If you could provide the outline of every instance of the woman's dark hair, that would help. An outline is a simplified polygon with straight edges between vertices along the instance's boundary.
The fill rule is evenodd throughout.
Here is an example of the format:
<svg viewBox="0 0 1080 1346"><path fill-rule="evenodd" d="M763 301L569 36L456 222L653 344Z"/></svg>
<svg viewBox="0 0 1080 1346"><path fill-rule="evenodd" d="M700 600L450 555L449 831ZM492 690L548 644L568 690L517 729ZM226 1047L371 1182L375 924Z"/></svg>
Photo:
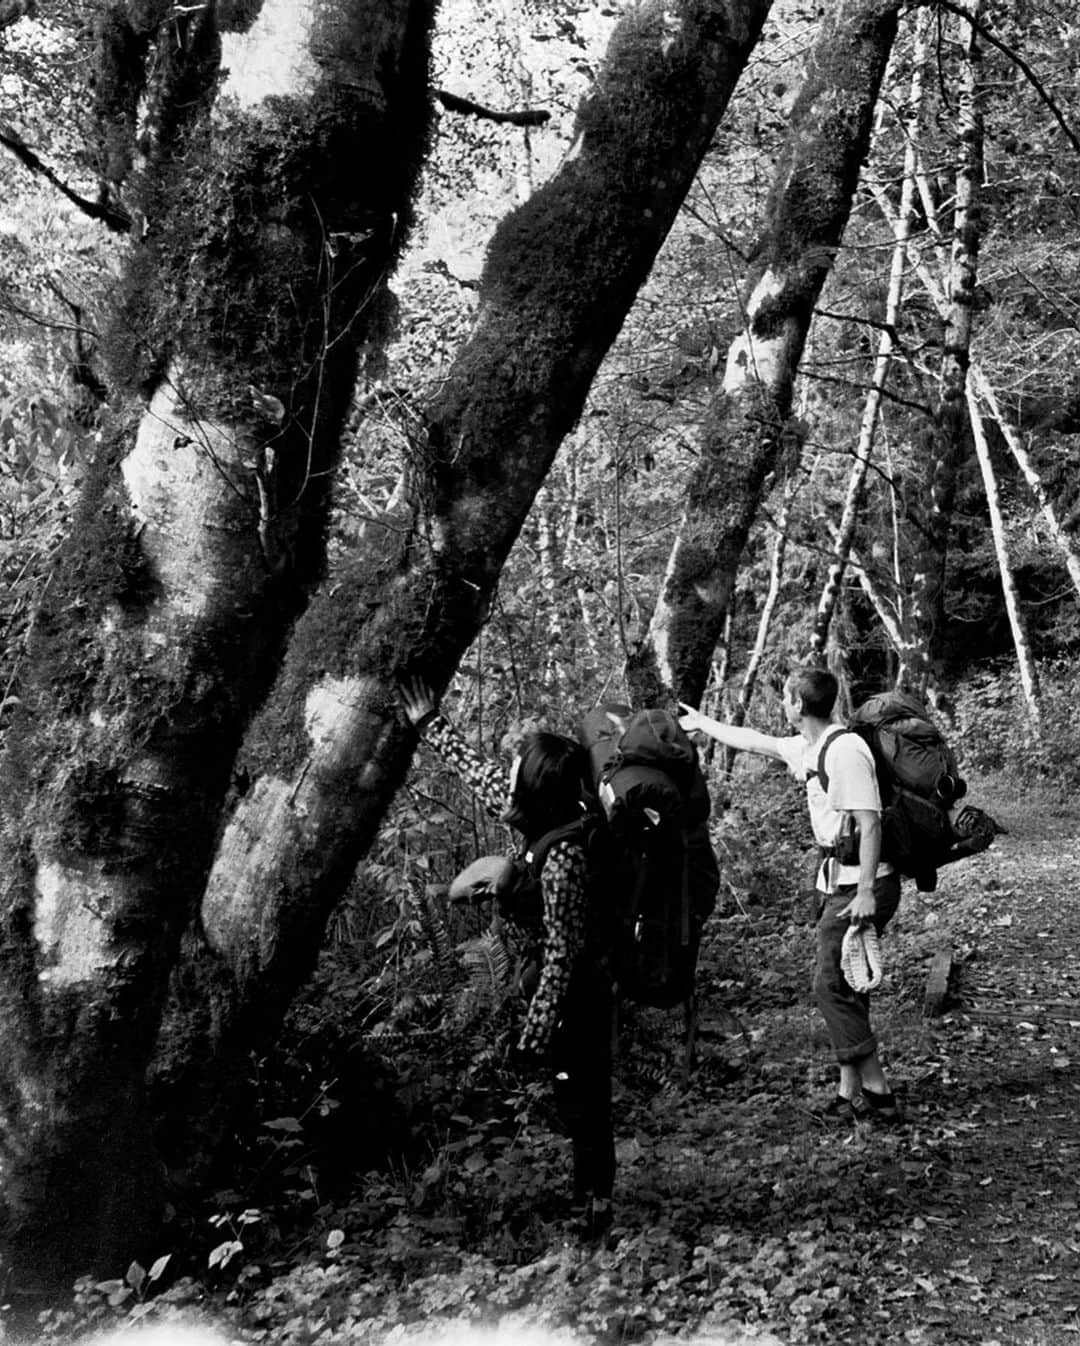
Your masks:
<svg viewBox="0 0 1080 1346"><path fill-rule="evenodd" d="M583 799L588 789L589 758L585 748L573 738L545 731L533 731L524 737L519 747L520 763L508 820L531 840L581 816Z"/></svg>

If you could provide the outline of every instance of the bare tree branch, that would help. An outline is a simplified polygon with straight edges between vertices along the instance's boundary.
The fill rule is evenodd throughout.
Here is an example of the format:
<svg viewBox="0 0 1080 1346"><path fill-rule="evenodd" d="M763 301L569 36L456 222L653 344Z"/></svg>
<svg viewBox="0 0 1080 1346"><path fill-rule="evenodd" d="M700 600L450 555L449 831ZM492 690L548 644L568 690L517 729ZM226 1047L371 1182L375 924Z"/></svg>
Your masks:
<svg viewBox="0 0 1080 1346"><path fill-rule="evenodd" d="M104 223L108 228L117 233L128 233L131 227L131 220L127 213L116 209L106 203L92 201L72 189L28 147L9 125L0 126L0 143L6 148L29 170L42 176L85 214Z"/></svg>
<svg viewBox="0 0 1080 1346"><path fill-rule="evenodd" d="M469 115L499 123L523 126L540 126L549 121L551 115L549 111L528 109L517 111L503 111L487 108L469 99L441 89L437 89L433 91L437 100L449 111L465 115Z"/></svg>
<svg viewBox="0 0 1080 1346"><path fill-rule="evenodd" d="M1058 105L1029 64L1011 47L1000 39L984 24L975 19L962 5L946 0L935 0L939 7L956 15L969 24L979 36L999 51L1020 69L1037 95L1048 109L1076 151L1080 154L1080 138L1070 127Z"/></svg>

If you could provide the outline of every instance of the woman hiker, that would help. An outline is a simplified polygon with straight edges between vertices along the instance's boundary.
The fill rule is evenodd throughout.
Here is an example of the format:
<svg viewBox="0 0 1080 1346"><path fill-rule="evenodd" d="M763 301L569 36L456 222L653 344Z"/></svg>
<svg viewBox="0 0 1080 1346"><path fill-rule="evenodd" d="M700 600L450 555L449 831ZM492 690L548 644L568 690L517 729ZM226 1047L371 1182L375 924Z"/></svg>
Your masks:
<svg viewBox="0 0 1080 1346"><path fill-rule="evenodd" d="M506 778L498 765L479 756L439 711L429 686L414 678L400 689L406 715L424 741L461 775L493 818L509 823L521 834L525 856L536 847L542 900L539 912L503 912L510 936L519 944L535 947L541 967L517 1046L525 1058L549 1063L557 1112L571 1140L573 1157L573 1214L588 1232L600 1232L610 1223L615 1164L611 1111L612 1043L615 997L600 902L588 852L589 759L585 749L572 738L542 730L525 734Z"/></svg>

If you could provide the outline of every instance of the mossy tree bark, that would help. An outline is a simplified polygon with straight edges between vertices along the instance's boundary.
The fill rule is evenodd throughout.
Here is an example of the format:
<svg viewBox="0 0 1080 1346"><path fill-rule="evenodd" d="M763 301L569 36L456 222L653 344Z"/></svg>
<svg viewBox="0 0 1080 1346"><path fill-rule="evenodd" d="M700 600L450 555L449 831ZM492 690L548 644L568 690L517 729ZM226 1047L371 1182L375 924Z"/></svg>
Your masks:
<svg viewBox="0 0 1080 1346"><path fill-rule="evenodd" d="M811 51L766 211L764 235L745 288L743 330L729 348L722 387L709 407L701 433L701 459L689 486L687 503L647 635L628 662L628 677L636 701L647 703L674 693L697 705L705 688L745 542L757 511L765 481L779 458L786 436L799 433L789 422L793 384L816 302L842 239L860 169L869 147L874 107L897 28L898 0L844 0L833 9Z"/></svg>
<svg viewBox="0 0 1080 1346"><path fill-rule="evenodd" d="M3 765L3 935L0 941L0 1024L6 1046L0 1066L0 1254L15 1285L65 1286L79 1270L121 1268L141 1253L161 1207L161 1166L150 1143L145 1078L179 941L203 890L236 746L280 659L286 633L321 574L328 481L355 378L358 344L376 332L379 293L402 239L426 139L429 0L317 0L305 11L297 92L243 105L219 103L188 121L181 135L152 137L144 171L124 183L138 235L126 263L107 343L118 398L74 527L44 596ZM218 78L212 7L200 6L188 74L207 92ZM192 89L171 65L157 125L171 124L172 100ZM151 78L143 105L156 104Z"/></svg>
<svg viewBox="0 0 1080 1346"><path fill-rule="evenodd" d="M196 1166L212 1153L215 1139L204 1123L203 1100L221 1097L236 1074L231 1054L245 1050L257 1028L271 1027L315 957L327 916L373 837L417 744L397 707L396 684L403 675L421 672L440 692L485 619L502 566L566 433L580 414L591 381L646 276L687 192L769 8L767 0L652 0L632 8L616 27L596 86L580 110L575 151L551 180L500 225L487 256L476 323L431 405L414 448L415 493L410 506L366 531L364 545L310 606L296 630L284 671L242 750L246 793L234 801L201 909L206 945L177 982L175 1051L159 1065L160 1098L175 1120L173 1163ZM191 1045L198 1030L206 1034L201 1051Z"/></svg>

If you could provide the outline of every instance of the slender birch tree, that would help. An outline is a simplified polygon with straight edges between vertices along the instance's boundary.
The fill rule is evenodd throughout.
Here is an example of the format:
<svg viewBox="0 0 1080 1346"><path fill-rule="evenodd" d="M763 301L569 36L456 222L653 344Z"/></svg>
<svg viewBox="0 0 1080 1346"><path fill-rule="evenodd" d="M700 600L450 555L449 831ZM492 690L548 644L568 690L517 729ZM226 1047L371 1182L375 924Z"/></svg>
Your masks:
<svg viewBox="0 0 1080 1346"><path fill-rule="evenodd" d="M884 317L867 395L832 559L815 618L810 651L812 660L824 662L829 632L854 539L882 409L882 399L892 364L901 309L916 186L917 155L921 132L922 87L925 59L925 17L915 16L919 26L915 34L912 77L908 103L900 114L904 122L905 142L904 163Z"/></svg>
<svg viewBox="0 0 1080 1346"><path fill-rule="evenodd" d="M993 468L984 419L977 401L968 390L968 409L973 441L982 477L995 553L1023 692L1030 722L1037 730L1040 722L1039 689L1038 673L1032 654L1026 625L1008 552L1007 538L996 477Z"/></svg>
<svg viewBox="0 0 1080 1346"><path fill-rule="evenodd" d="M985 406L998 429L1031 492L1051 538L1061 557L1074 589L1080 600L1080 554L1063 521L1056 503L1045 485L1024 442L1023 433L1013 419L1006 412L999 394L979 361L972 358L969 364L966 396L969 400L974 397ZM946 320L949 310L949 303L944 284L924 261L914 258L914 269L941 319ZM898 220L885 194L877 189L874 198L894 230L898 229Z"/></svg>
<svg viewBox="0 0 1080 1346"><path fill-rule="evenodd" d="M939 397L929 447L929 489L921 515L906 642L899 654L898 682L925 696L931 677L935 638L943 622L945 573L956 479L968 428L965 391L969 364L980 237L980 192L983 168L983 127L980 80L981 52L977 29L982 0L969 0L960 7L971 20L959 19L962 51L957 94L957 114L959 145L948 295L949 307L943 342Z"/></svg>

